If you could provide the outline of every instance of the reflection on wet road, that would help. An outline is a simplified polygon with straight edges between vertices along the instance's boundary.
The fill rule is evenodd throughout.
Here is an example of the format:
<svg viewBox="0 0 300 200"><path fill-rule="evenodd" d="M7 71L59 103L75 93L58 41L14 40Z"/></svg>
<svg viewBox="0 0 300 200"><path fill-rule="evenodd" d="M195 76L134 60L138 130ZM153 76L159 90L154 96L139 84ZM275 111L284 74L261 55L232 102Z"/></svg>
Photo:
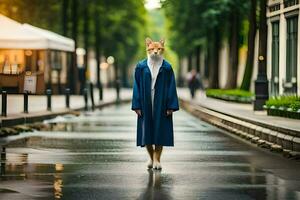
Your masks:
<svg viewBox="0 0 300 200"><path fill-rule="evenodd" d="M279 199L300 199L300 163L283 158L279 155L274 154L244 143L224 133L212 126L195 118L181 110L174 114L175 134L175 147L167 147L163 153L162 158L163 171L146 170L147 155L144 148L136 147L136 117L128 104L112 107L75 117L70 116L57 118L48 123L58 123L53 126L53 131L26 133L28 137L12 142L6 149L6 154L1 155L0 199L85 199L210 199L214 200L235 199Z"/></svg>

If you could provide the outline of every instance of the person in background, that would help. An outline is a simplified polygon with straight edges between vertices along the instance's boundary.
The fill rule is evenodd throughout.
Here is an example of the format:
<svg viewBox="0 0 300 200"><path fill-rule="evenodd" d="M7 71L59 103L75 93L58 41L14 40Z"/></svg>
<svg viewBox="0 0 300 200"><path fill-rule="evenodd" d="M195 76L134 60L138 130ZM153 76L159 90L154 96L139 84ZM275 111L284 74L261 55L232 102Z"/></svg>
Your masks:
<svg viewBox="0 0 300 200"><path fill-rule="evenodd" d="M187 75L188 87L190 91L191 97L194 98L195 96L196 90L199 89L203 90L203 86L200 75L195 69L192 69Z"/></svg>

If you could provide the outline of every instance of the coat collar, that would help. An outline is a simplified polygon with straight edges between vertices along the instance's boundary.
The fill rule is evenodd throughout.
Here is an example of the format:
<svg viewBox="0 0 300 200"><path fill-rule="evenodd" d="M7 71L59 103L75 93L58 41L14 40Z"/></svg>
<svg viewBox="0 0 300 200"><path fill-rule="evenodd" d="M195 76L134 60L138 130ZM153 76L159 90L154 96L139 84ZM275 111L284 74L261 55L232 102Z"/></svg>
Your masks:
<svg viewBox="0 0 300 200"><path fill-rule="evenodd" d="M160 73L162 70L167 70L171 69L171 65L164 59L163 60L162 65L159 70ZM147 59L143 59L145 60L140 61L140 63L139 63L141 68L146 68L146 70L150 73L151 73L147 63Z"/></svg>

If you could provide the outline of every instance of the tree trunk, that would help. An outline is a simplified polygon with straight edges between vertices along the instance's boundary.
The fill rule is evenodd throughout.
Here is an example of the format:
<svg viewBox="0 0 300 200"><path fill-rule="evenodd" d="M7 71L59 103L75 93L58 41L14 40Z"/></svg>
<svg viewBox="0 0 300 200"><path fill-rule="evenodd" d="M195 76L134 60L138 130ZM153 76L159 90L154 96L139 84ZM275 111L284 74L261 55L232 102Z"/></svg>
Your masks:
<svg viewBox="0 0 300 200"><path fill-rule="evenodd" d="M69 0L63 0L62 11L62 31L64 36L67 36L68 34L68 14Z"/></svg>
<svg viewBox="0 0 300 200"><path fill-rule="evenodd" d="M196 56L196 69L199 74L200 72L200 56L201 48L199 44L196 48L196 52L195 50Z"/></svg>
<svg viewBox="0 0 300 200"><path fill-rule="evenodd" d="M254 59L255 47L255 38L257 26L256 21L256 14L257 0L251 0L251 8L249 16L249 24L248 41L248 45L247 58L246 65L244 73L243 80L241 85L241 89L246 90L250 90L251 80L253 72Z"/></svg>
<svg viewBox="0 0 300 200"><path fill-rule="evenodd" d="M182 64L181 66L182 60L182 56L178 54L178 62L177 77L177 84L179 87L183 87L184 85L184 80L185 80L184 76L182 72Z"/></svg>
<svg viewBox="0 0 300 200"><path fill-rule="evenodd" d="M214 30L214 36L209 38L208 42L209 41L211 41L209 45L208 44L209 49L208 49L209 75L209 88L219 88L219 58L220 42L221 40L219 30L215 29L217 30Z"/></svg>
<svg viewBox="0 0 300 200"><path fill-rule="evenodd" d="M227 76L227 81L225 87L227 89L233 89L237 87L237 75L238 71L239 43L239 23L238 14L235 8L233 8L232 13L230 19L231 22L230 31L229 58L229 64Z"/></svg>
<svg viewBox="0 0 300 200"><path fill-rule="evenodd" d="M84 3L84 28L83 32L84 38L84 47L86 52L84 56L84 73L82 79L83 77L83 84L85 84L86 83L88 67L88 60L89 50L88 52L89 46L89 8L88 10L89 4L89 0L85 0Z"/></svg>
<svg viewBox="0 0 300 200"><path fill-rule="evenodd" d="M125 62L122 62L121 71L121 79L122 79L121 83L122 87L128 87L127 71L127 67L125 67L129 65L129 64Z"/></svg>
<svg viewBox="0 0 300 200"><path fill-rule="evenodd" d="M192 64L193 66L192 62L193 64L192 60L193 62L193 57L191 52L188 56L188 71L191 71L193 67Z"/></svg>
<svg viewBox="0 0 300 200"><path fill-rule="evenodd" d="M101 46L100 48L101 40L100 23L100 18L99 20L100 13L98 13L96 7L95 7L94 12L94 17L95 29L94 35L95 33L95 51L97 70L97 87L99 90L99 99L102 100L103 98L102 87L100 75L101 75L100 66Z"/></svg>
<svg viewBox="0 0 300 200"><path fill-rule="evenodd" d="M75 44L75 50L72 54L71 62L71 66L69 70L68 77L69 83L69 87L71 91L73 94L77 94L78 92L78 86L77 82L78 78L77 61L76 51L77 45L78 23L77 25L78 18L77 20L77 4L78 4L77 0L72 0L72 39L74 40Z"/></svg>

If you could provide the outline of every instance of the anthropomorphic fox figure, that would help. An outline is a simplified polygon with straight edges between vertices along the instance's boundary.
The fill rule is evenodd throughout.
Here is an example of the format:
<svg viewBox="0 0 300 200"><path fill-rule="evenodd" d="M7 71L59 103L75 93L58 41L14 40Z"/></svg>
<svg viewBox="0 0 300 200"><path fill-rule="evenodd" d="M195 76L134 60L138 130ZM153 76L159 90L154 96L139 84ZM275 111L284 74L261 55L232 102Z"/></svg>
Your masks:
<svg viewBox="0 0 300 200"><path fill-rule="evenodd" d="M150 38L146 38L146 44L147 58L139 62L135 68L132 105L131 109L135 111L137 115L137 146L146 147L150 158L147 164L147 168L162 169L160 161L163 146L174 146L173 127L172 112L179 110L178 98L176 88L176 83L173 70L170 64L163 58L164 48L164 39L157 42L152 41Z"/></svg>

